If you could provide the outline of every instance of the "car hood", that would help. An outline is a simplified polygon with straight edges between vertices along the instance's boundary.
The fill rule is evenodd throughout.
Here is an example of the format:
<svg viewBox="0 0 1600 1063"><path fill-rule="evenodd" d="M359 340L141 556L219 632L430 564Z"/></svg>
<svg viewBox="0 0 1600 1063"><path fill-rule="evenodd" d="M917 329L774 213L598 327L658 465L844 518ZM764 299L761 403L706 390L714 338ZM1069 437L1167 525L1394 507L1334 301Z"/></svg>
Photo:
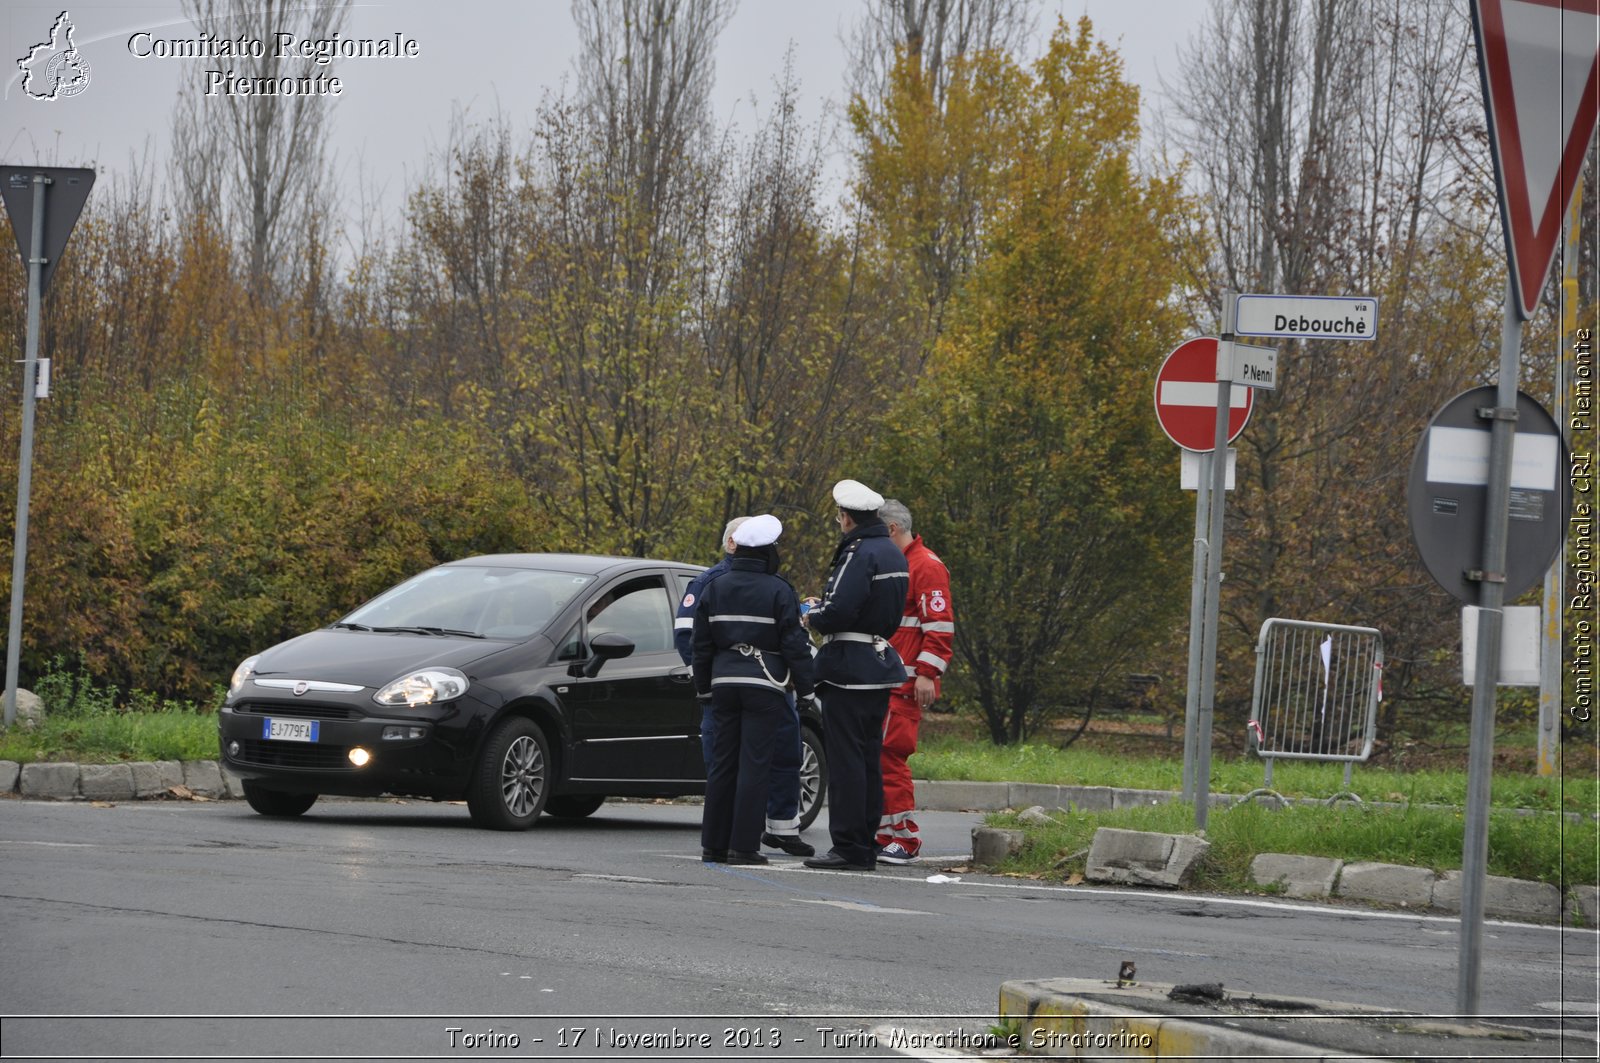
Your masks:
<svg viewBox="0 0 1600 1063"><path fill-rule="evenodd" d="M280 644L262 653L253 671L258 678L319 680L379 687L407 672L427 667L452 667L465 670L472 663L507 648L505 641L397 633L364 632L345 629L320 629Z"/></svg>

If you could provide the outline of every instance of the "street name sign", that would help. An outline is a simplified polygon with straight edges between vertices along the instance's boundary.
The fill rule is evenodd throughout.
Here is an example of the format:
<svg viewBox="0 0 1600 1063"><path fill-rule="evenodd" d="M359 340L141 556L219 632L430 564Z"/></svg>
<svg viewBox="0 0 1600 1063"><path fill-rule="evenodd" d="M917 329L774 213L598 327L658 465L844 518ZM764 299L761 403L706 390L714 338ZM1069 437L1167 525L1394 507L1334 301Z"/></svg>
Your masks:
<svg viewBox="0 0 1600 1063"><path fill-rule="evenodd" d="M1212 336L1189 339L1168 354L1156 376L1154 398L1158 420L1165 434L1181 448L1198 452L1212 452L1218 409L1218 340ZM1227 440L1231 442L1242 432L1253 409L1254 389L1234 384L1231 389Z"/></svg>
<svg viewBox="0 0 1600 1063"><path fill-rule="evenodd" d="M1233 361L1229 376L1232 382L1251 388L1270 390L1276 389L1278 352L1276 348L1245 344L1234 342L1231 346Z"/></svg>
<svg viewBox="0 0 1600 1063"><path fill-rule="evenodd" d="M1241 294L1236 296L1236 314L1235 335L1283 338L1353 340L1370 341L1376 338L1377 301L1367 297L1298 296L1275 294Z"/></svg>
<svg viewBox="0 0 1600 1063"><path fill-rule="evenodd" d="M1563 221L1573 197L1600 111L1600 0L1475 0L1472 7L1480 75L1484 94L1515 308L1524 320L1533 315L1558 245Z"/></svg>

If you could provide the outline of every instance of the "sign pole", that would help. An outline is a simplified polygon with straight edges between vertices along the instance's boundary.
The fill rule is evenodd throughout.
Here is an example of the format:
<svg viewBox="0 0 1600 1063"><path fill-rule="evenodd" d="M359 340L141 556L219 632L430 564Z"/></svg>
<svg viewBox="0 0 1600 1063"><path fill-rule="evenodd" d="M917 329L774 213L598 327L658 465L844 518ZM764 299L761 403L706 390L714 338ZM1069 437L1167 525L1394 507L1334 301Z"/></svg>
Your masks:
<svg viewBox="0 0 1600 1063"><path fill-rule="evenodd" d="M1548 569L1544 583L1540 694L1538 723L1537 772L1541 777L1556 774L1559 745L1559 721L1561 709L1563 649L1562 642L1565 600L1566 541L1563 535L1562 547ZM1582 189L1580 184L1575 191L1568 217L1566 244L1563 252L1562 327L1558 338L1554 378L1553 415L1570 451L1568 398L1573 369L1578 297L1577 285Z"/></svg>
<svg viewBox="0 0 1600 1063"><path fill-rule="evenodd" d="M20 446L17 505L15 525L9 625L6 658L6 682L3 698L3 722L8 728L15 720L21 641L23 604L36 393L36 379L40 330L46 189L53 182L45 173L32 176L32 226L28 264L28 300L23 381L23 415Z"/></svg>
<svg viewBox="0 0 1600 1063"><path fill-rule="evenodd" d="M1515 287L1508 281L1495 408L1480 410L1480 416L1491 420L1490 452L1485 515L1482 568L1474 574L1479 583L1479 618L1470 731L1469 774L1465 813L1462 872L1461 942L1458 975L1458 1011L1462 1016L1479 1014L1481 950L1495 714L1498 688L1512 453L1516 417L1522 323L1516 303Z"/></svg>
<svg viewBox="0 0 1600 1063"><path fill-rule="evenodd" d="M1211 737L1214 716L1220 603L1221 559L1226 491L1227 451L1233 369L1233 343L1237 309L1236 294L1228 290L1223 293L1222 330L1217 349L1217 404L1211 467L1210 524L1208 535L1207 577L1201 686L1194 772L1194 794L1196 829L1206 830L1208 820Z"/></svg>
<svg viewBox="0 0 1600 1063"><path fill-rule="evenodd" d="M1199 687L1201 678L1208 544L1207 538L1212 464L1215 452L1198 452L1199 464L1197 481L1190 612L1189 617L1189 638L1184 737L1184 752L1182 786L1182 800L1194 800L1194 772L1198 724Z"/></svg>

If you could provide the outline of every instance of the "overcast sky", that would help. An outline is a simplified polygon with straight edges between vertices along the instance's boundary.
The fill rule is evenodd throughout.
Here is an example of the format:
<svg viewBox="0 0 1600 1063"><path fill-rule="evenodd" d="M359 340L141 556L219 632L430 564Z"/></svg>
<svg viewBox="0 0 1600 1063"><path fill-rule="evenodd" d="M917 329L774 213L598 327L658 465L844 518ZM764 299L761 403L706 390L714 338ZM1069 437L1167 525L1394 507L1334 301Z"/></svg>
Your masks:
<svg viewBox="0 0 1600 1063"><path fill-rule="evenodd" d="M393 0L356 4L343 36L415 40L418 56L404 59L345 59L331 68L344 84L334 112L334 146L344 184L378 190L390 204L405 192L431 151L443 143L458 108L475 117L500 113L517 129L526 129L541 98L573 73L578 40L567 0ZM66 9L75 28L73 41L89 68L89 81L77 95L45 101L28 98L17 63L48 38L64 3L6 0L0 13L0 55L5 62L0 100L0 164L99 165L103 180L127 171L130 156L150 151L163 171L173 104L181 81L202 82L204 69L226 66L226 61L135 56L128 39L143 30L155 38L194 37L197 31L183 20L178 0L148 3L71 3ZM775 96L774 79L791 47L800 84L802 117L818 122L844 101L845 39L861 8L861 0L744 0L719 40L714 105L718 119L751 130L757 125L752 96L763 113ZM1158 73L1172 79L1178 49L1206 13L1204 0L1040 0L1038 20L1042 38L1058 15L1090 15L1099 36L1119 47L1130 79L1143 88L1148 106L1159 89Z"/></svg>

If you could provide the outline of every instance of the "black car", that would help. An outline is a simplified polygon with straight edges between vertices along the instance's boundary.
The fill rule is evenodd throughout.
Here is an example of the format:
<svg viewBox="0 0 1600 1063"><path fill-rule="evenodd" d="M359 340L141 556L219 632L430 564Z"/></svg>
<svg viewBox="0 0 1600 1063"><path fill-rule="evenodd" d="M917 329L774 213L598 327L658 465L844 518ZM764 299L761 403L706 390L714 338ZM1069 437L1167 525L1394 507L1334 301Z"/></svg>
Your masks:
<svg viewBox="0 0 1600 1063"><path fill-rule="evenodd" d="M674 608L699 567L678 563L565 554L519 554L474 557L435 567L395 586L338 621L250 657L237 668L218 719L223 762L241 778L248 803L265 816L298 816L321 795L368 796L387 794L466 801L475 823L492 829L525 830L544 812L562 817L588 817L610 796L665 797L704 794L705 775L691 675L673 647ZM809 826L821 809L826 785L820 714L807 702L802 709L801 826Z"/></svg>

